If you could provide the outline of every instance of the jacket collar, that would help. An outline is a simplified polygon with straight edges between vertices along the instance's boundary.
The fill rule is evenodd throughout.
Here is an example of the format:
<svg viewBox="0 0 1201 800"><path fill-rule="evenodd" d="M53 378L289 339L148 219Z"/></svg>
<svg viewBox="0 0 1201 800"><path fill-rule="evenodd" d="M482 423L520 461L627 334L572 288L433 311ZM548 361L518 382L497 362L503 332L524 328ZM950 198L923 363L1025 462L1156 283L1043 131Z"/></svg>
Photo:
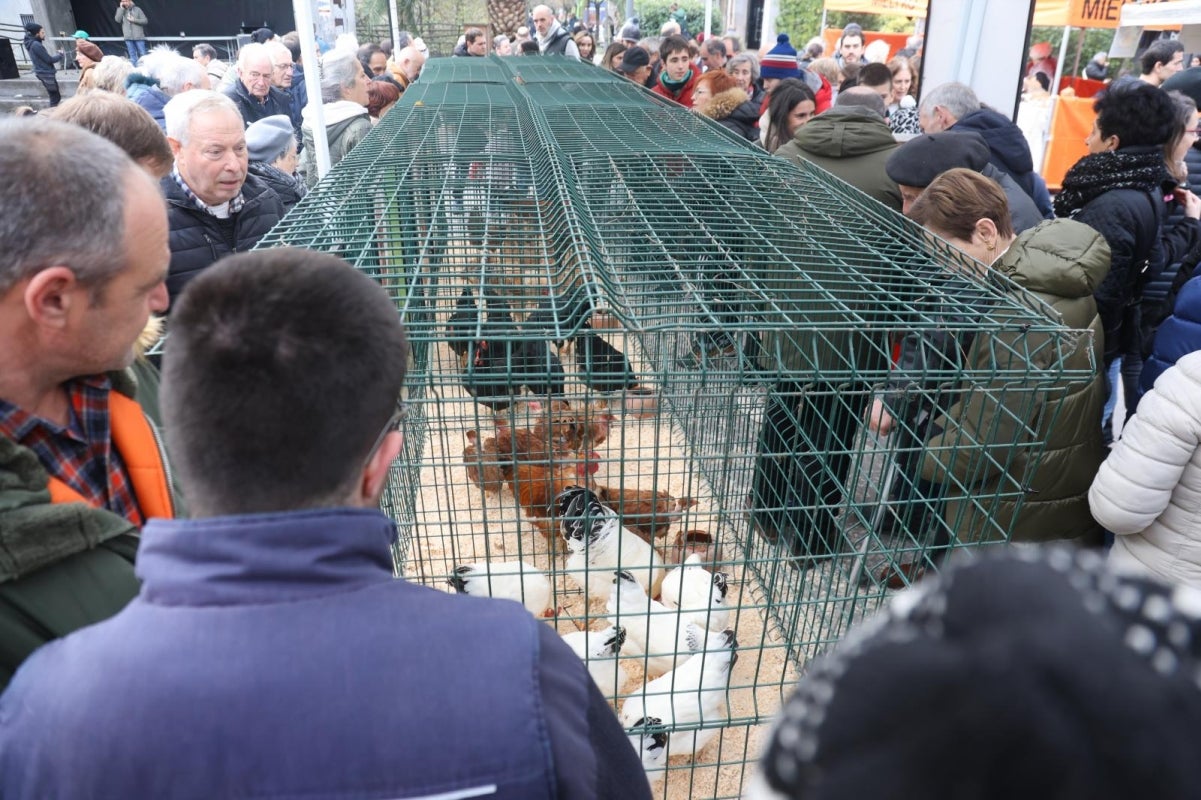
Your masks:
<svg viewBox="0 0 1201 800"><path fill-rule="evenodd" d="M234 605L299 601L393 580L391 545L397 534L390 518L376 510L338 508L181 520L154 519L144 528L135 572L143 582L141 600L160 605Z"/></svg>

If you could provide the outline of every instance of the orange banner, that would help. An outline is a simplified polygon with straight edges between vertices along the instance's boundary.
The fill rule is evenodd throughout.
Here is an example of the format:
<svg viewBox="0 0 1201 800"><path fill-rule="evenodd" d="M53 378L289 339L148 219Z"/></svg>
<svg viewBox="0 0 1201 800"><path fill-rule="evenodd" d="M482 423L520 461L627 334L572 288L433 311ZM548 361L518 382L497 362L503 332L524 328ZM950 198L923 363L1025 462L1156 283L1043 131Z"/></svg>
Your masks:
<svg viewBox="0 0 1201 800"><path fill-rule="evenodd" d="M1033 25L1057 27L1068 26L1090 28L1118 28L1122 6L1130 2L1139 2L1140 0L1038 0L1036 4ZM1145 3L1161 2L1164 0L1141 0Z"/></svg>

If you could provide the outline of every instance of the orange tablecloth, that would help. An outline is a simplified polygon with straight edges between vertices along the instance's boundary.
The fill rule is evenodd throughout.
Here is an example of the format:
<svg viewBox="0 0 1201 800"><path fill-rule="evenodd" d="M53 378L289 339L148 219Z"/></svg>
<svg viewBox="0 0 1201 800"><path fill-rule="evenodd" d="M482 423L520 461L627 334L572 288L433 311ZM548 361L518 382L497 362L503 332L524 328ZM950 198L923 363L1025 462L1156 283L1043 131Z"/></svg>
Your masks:
<svg viewBox="0 0 1201 800"><path fill-rule="evenodd" d="M1051 122L1050 137L1047 144L1041 173L1051 191L1058 191L1062 186L1062 180L1068 169L1087 152L1085 141L1094 124L1093 98L1059 97L1056 101Z"/></svg>

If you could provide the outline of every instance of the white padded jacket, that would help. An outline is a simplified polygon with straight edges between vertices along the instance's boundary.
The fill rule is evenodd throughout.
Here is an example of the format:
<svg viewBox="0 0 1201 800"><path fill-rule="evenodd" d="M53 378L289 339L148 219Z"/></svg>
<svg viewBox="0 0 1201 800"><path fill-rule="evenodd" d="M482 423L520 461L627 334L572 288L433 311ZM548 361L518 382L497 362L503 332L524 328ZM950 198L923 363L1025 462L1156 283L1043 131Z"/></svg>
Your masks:
<svg viewBox="0 0 1201 800"><path fill-rule="evenodd" d="M1174 367L1162 374L1145 397L1095 478L1088 495L1093 518L1117 536L1108 560L1115 569L1151 576L1173 583L1201 587L1201 350L1180 358Z"/></svg>

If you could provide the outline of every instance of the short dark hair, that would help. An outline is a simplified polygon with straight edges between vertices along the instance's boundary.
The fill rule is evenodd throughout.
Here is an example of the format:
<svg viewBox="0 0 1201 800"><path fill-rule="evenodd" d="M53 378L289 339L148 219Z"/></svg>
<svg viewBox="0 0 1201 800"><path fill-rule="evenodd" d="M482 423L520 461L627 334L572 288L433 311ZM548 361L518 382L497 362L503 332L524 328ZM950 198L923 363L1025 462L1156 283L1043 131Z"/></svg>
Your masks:
<svg viewBox="0 0 1201 800"><path fill-rule="evenodd" d="M1183 44L1177 40L1168 40L1163 39L1153 42L1140 57L1140 62L1143 76L1151 73L1157 63L1167 64L1171 62L1176 53L1181 53L1185 50Z"/></svg>
<svg viewBox="0 0 1201 800"><path fill-rule="evenodd" d="M851 29L848 25L848 29L845 30L841 38L841 43L845 43L848 38L858 38L861 45L864 43L864 34L860 28Z"/></svg>
<svg viewBox="0 0 1201 800"><path fill-rule="evenodd" d="M1143 81L1126 81L1113 86L1098 95L1094 103L1098 128L1105 139L1116 134L1119 140L1119 149L1135 146L1161 146L1171 138L1176 125L1177 116L1176 105L1166 92Z"/></svg>
<svg viewBox="0 0 1201 800"><path fill-rule="evenodd" d="M125 220L126 182L129 172L139 169L117 145L77 125L39 116L0 120L0 234L0 295L43 269L56 264L68 264L82 283L100 291L112 277L126 268Z"/></svg>
<svg viewBox="0 0 1201 800"><path fill-rule="evenodd" d="M711 54L718 54L724 57L727 55L725 44L722 40L715 38L705 39L702 48L704 52Z"/></svg>
<svg viewBox="0 0 1201 800"><path fill-rule="evenodd" d="M465 43L470 44L480 37L484 36L484 32L481 28L468 28L465 32Z"/></svg>
<svg viewBox="0 0 1201 800"><path fill-rule="evenodd" d="M662 40L659 49L659 54L661 59L665 61L673 53L682 51L689 52L689 40L680 35L669 35Z"/></svg>
<svg viewBox="0 0 1201 800"><path fill-rule="evenodd" d="M205 516L336 506L344 503L361 475L361 468L396 406L405 377L408 349L396 307L378 283L334 256L289 247L228 256L202 272L188 286L174 306L164 364L162 403L168 445L193 513Z"/></svg>
<svg viewBox="0 0 1201 800"><path fill-rule="evenodd" d="M892 72L887 65L880 63L871 63L863 65L858 74L858 86L873 87L892 84Z"/></svg>

